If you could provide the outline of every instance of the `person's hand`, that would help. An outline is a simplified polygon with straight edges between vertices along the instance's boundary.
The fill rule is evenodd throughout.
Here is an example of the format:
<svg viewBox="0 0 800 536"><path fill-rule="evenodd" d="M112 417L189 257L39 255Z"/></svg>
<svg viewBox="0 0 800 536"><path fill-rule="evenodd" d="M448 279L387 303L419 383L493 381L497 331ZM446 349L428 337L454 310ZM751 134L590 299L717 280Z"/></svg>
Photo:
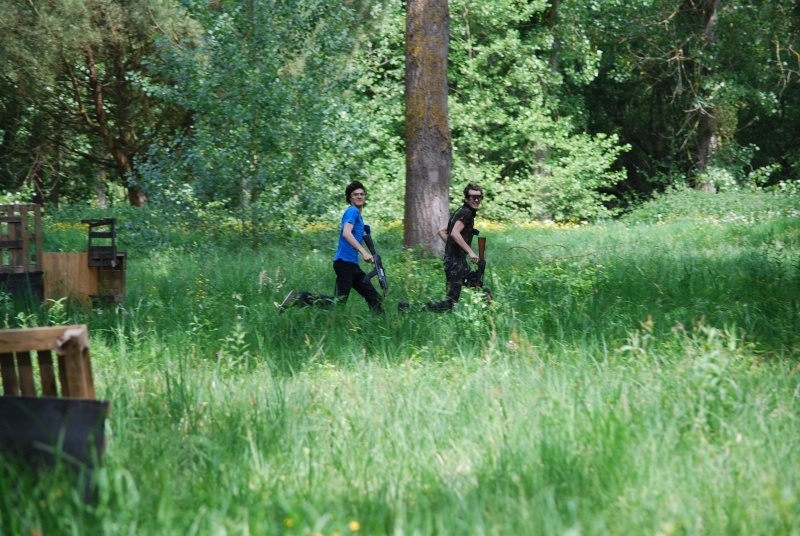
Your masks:
<svg viewBox="0 0 800 536"><path fill-rule="evenodd" d="M371 253L367 252L366 252L362 254L364 261L370 263L374 263L374 259Z"/></svg>
<svg viewBox="0 0 800 536"><path fill-rule="evenodd" d="M477 254L474 253L474 251L470 251L469 256L473 263L473 264L477 264L479 262L479 258Z"/></svg>

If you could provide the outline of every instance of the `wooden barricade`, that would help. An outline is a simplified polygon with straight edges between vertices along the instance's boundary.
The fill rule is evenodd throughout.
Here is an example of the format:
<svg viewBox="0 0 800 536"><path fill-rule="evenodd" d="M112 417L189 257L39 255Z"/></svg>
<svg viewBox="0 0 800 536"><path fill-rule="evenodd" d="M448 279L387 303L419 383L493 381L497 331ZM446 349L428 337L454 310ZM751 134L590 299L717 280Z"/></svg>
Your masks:
<svg viewBox="0 0 800 536"><path fill-rule="evenodd" d="M85 306L91 306L90 297L98 293L98 268L88 265L88 254L84 252L44 252L43 256L44 278L44 300L56 300L66 297L74 299Z"/></svg>
<svg viewBox="0 0 800 536"><path fill-rule="evenodd" d="M18 273L41 272L42 245L41 207L37 205L0 205L0 273Z"/></svg>
<svg viewBox="0 0 800 536"><path fill-rule="evenodd" d="M97 267L97 274L98 288L96 294L89 296L93 301L111 303L123 303L126 292L126 279L127 259L126 252L116 252L116 258L113 267Z"/></svg>
<svg viewBox="0 0 800 536"><path fill-rule="evenodd" d="M56 300L66 297L72 298L87 306L99 307L108 304L117 304L125 302L126 286L127 254L117 250L116 244L115 218L80 220L88 226L88 253L43 253L44 281L44 300Z"/></svg>
<svg viewBox="0 0 800 536"><path fill-rule="evenodd" d="M115 218L105 218L101 219L85 219L80 222L89 225L88 236L88 260L89 266L98 267L114 267L117 262L116 237L115 228Z"/></svg>
<svg viewBox="0 0 800 536"><path fill-rule="evenodd" d="M102 219L85 219L80 222L89 225L88 238L88 265L97 269L97 292L89 295L93 303L122 303L125 295L126 263L126 253L117 251L116 244L115 218L106 218Z"/></svg>
<svg viewBox="0 0 800 536"><path fill-rule="evenodd" d="M37 205L0 205L0 291L7 293L17 301L27 303L28 307L41 302L43 297L42 246L41 206Z"/></svg>
<svg viewBox="0 0 800 536"><path fill-rule="evenodd" d="M37 391L31 355L33 351L37 352L41 396L96 399L91 369L91 362L89 350L88 329L85 325L71 326L0 330L0 372L2 376L3 391L4 396L37 396ZM52 350L56 350L61 391L59 396L56 383L56 376L53 365Z"/></svg>
<svg viewBox="0 0 800 536"><path fill-rule="evenodd" d="M105 448L104 424L110 409L110 401L97 401L93 379L87 325L0 330L0 373L2 377L3 394L0 398L0 455L19 460L26 466L33 468L51 465L59 460L79 468L84 467L91 473L100 459ZM92 501L92 493L88 481L84 489L85 500Z"/></svg>

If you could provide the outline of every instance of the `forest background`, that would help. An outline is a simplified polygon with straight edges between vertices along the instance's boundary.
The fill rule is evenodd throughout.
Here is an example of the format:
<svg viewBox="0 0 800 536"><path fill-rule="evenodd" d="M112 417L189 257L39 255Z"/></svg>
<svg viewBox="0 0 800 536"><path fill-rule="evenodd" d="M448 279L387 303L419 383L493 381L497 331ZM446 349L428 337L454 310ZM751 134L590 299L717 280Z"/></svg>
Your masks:
<svg viewBox="0 0 800 536"><path fill-rule="evenodd" d="M91 477L98 501L86 505L69 470L35 474L4 460L0 486L0 534L648 534L798 534L800 463L798 332L800 328L800 219L798 215L798 8L793 1L589 0L451 2L450 113L453 147L452 200L467 180L482 182L488 195L479 225L487 239L487 280L498 298L490 305L469 290L451 315L400 314L396 303L442 297L441 262L400 247L404 170L403 3L303 0L228 2L0 0L0 179L6 202L42 202L44 251L84 251L87 218L114 216L128 266L125 304L88 310L61 298L28 312L0 294L2 327L86 323L90 328L93 369L99 397L113 401L103 465ZM276 306L289 288L330 289L331 230L343 208L342 185L357 177L369 185L367 213L390 278L386 318L374 317L360 299L334 311L293 308L280 315Z"/></svg>
<svg viewBox="0 0 800 536"><path fill-rule="evenodd" d="M86 201L100 206L127 201L191 215L210 210L242 221L258 242L265 229L292 228L335 218L341 186L354 178L369 184L372 214L387 221L402 220L404 179L404 3L365 0L254 2L173 0L32 2L0 0L4 15L0 30L0 185L9 200L32 200L48 205ZM449 108L453 147L452 199L468 180L484 185L488 199L483 215L496 220L593 220L617 215L656 192L692 186L709 191L793 187L800 164L800 59L799 50L800 8L791 0L527 0L450 1Z"/></svg>

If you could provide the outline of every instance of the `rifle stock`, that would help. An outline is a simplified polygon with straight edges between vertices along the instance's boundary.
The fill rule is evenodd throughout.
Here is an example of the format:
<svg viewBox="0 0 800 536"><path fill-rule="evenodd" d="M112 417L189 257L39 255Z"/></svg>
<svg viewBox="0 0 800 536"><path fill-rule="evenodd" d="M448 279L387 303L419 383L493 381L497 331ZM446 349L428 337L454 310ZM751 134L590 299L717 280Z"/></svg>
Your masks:
<svg viewBox="0 0 800 536"><path fill-rule="evenodd" d="M377 275L381 287L383 291L384 297L385 297L388 290L388 284L383 266L380 255L377 254L372 240L369 226L365 225L365 228L363 238L365 244L373 257L375 268L365 276L364 280L368 281Z"/></svg>
<svg viewBox="0 0 800 536"><path fill-rule="evenodd" d="M486 264L485 257L486 237L478 237L479 260L477 272L478 272L476 284L475 286L479 287L483 287L485 270Z"/></svg>

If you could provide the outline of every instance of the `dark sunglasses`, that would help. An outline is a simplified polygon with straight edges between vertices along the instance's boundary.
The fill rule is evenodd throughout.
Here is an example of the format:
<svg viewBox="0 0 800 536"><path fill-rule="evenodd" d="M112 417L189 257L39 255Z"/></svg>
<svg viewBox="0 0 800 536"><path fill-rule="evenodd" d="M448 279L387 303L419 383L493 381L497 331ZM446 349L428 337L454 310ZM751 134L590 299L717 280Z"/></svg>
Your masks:
<svg viewBox="0 0 800 536"><path fill-rule="evenodd" d="M481 201L482 201L483 197L483 195L469 195L468 197L470 201L476 201L474 200Z"/></svg>

